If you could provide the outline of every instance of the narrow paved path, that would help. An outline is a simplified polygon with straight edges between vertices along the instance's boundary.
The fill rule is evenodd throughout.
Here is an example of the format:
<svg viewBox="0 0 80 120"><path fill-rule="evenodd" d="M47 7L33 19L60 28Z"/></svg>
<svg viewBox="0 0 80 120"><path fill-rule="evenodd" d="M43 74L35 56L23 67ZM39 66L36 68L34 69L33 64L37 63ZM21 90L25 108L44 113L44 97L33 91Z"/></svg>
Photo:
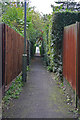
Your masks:
<svg viewBox="0 0 80 120"><path fill-rule="evenodd" d="M40 57L36 57L32 60L31 71L30 69L29 77L27 82L23 88L23 90L19 98L20 99L15 100L10 104L10 108L6 111L3 113L3 117L12 118L72 118L73 116L73 114L68 112L70 111L67 109L71 109L72 108L65 103L65 99L63 95L61 94L63 93L61 89L59 88L58 87L55 80L53 79L52 79L51 75L44 67L42 63L42 61Z"/></svg>

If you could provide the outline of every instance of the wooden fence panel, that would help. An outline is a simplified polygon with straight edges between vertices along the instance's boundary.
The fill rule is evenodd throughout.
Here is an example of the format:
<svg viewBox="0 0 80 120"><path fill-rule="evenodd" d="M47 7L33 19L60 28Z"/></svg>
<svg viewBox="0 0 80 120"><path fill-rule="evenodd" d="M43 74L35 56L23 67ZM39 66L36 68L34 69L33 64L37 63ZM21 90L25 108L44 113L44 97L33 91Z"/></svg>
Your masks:
<svg viewBox="0 0 80 120"><path fill-rule="evenodd" d="M4 71L3 76L5 76L4 80L5 78L5 85L8 86L15 77L16 79L16 76L18 76L22 69L22 56L24 49L24 38L21 36L15 31L9 27L10 26L5 25L5 29L3 29L3 44L5 44L5 48L4 52L5 50L5 56L4 54L5 58L4 56L3 58L5 62L4 63L5 69L5 73Z"/></svg>
<svg viewBox="0 0 80 120"><path fill-rule="evenodd" d="M80 67L80 54L79 56L80 52L80 39L79 41L80 37L80 33L79 35L80 31L80 26L79 26L80 24L78 23L71 25L64 28L64 32L63 45L63 75L68 81L71 85L74 90L78 89L77 90L77 92L80 98L80 87L79 89L80 83L80 73L79 75ZM77 83L77 88L76 86Z"/></svg>

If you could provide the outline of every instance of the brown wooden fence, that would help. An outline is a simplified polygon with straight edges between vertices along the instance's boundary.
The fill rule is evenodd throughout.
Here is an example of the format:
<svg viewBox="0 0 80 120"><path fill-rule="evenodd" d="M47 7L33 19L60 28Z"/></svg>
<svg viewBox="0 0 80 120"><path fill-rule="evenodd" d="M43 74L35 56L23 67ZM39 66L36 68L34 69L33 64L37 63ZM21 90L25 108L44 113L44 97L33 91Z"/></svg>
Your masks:
<svg viewBox="0 0 80 120"><path fill-rule="evenodd" d="M80 98L80 73L79 75L80 69L80 23L76 23L76 24L71 25L64 28L64 32L63 47L63 76L64 76L67 81L68 79L68 81L71 85L74 90L77 90L77 94L78 94Z"/></svg>
<svg viewBox="0 0 80 120"><path fill-rule="evenodd" d="M2 32L3 30L2 34L3 52L3 82L2 82L4 86L8 86L15 77L16 79L17 74L18 76L20 72L21 72L22 68L22 56L24 48L24 38L21 36L15 31L8 26L4 24L2 26Z"/></svg>

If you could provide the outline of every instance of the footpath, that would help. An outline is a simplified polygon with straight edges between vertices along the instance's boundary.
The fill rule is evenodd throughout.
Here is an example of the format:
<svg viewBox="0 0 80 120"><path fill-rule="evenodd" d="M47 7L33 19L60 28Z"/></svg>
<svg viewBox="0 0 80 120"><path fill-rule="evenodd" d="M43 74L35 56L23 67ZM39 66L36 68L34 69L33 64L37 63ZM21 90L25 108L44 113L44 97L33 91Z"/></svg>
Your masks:
<svg viewBox="0 0 80 120"><path fill-rule="evenodd" d="M19 99L13 100L10 104L9 109L3 112L3 118L74 118L74 114L71 112L69 111L73 108L71 106L66 104L65 99L66 99L63 94L63 92L57 85L55 80L53 79L52 78L51 74L46 70L44 66L40 56L38 57L34 57L34 59L32 61L30 71L28 77L28 79L24 86L21 94L20 95Z"/></svg>

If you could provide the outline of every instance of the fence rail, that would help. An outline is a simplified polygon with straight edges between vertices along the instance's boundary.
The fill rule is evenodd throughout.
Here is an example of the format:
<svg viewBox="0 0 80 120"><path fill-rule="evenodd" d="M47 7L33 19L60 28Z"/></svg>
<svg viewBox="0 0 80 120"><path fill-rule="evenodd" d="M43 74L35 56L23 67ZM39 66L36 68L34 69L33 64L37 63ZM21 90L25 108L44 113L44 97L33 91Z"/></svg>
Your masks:
<svg viewBox="0 0 80 120"><path fill-rule="evenodd" d="M80 33L79 35L80 31L80 23L76 23L76 24L71 25L64 28L64 32L63 47L63 75L68 81L71 85L74 90L77 90L77 94L79 95L80 98L80 86L79 88L80 84L80 73L79 75L80 69Z"/></svg>
<svg viewBox="0 0 80 120"><path fill-rule="evenodd" d="M21 36L15 31L8 26L4 24L2 26L2 43L3 49L2 47L3 54L2 52L3 56L2 57L3 61L2 66L3 64L3 78L2 85L4 86L8 86L15 77L16 79L17 74L18 76L19 74L22 70L22 56L24 48L24 38Z"/></svg>

